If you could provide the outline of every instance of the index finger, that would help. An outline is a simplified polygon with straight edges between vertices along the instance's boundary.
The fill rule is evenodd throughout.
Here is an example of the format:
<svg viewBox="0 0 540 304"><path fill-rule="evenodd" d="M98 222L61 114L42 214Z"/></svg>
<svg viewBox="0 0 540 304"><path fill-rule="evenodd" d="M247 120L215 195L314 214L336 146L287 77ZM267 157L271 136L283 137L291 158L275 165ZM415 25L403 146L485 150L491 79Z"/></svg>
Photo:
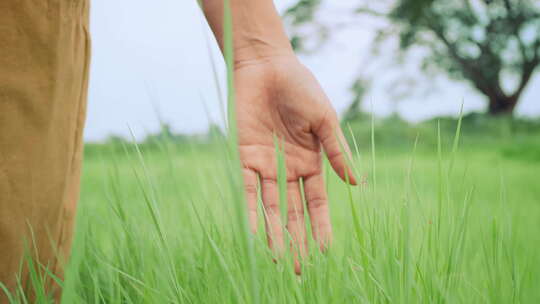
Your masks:
<svg viewBox="0 0 540 304"><path fill-rule="evenodd" d="M320 127L315 132L321 143L326 153L328 159L332 167L342 180L347 182L352 185L356 185L356 179L351 168L350 168L346 160L352 160L352 154L337 119L337 115L333 114L326 117Z"/></svg>

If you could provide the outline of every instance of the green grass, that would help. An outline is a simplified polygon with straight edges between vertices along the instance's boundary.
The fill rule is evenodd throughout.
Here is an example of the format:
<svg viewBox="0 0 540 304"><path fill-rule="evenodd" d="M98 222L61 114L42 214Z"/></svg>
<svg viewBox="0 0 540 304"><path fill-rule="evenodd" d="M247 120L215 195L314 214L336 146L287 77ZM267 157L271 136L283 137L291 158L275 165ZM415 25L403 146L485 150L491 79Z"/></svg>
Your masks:
<svg viewBox="0 0 540 304"><path fill-rule="evenodd" d="M540 293L536 287L540 278L538 223L540 219L539 189L540 164L507 158L496 152L480 149L451 153L452 147L442 147L441 161L436 153L387 153L378 149L376 170L372 172L372 160L367 152L356 165L360 172L369 173L361 186L348 188L328 170L327 183L335 232L335 241L330 251L322 255L312 243L311 254L303 263L303 276L296 277L289 256L274 262L265 244L262 224L253 242L251 257L244 244L241 221L237 212L241 190L231 186L229 162L219 149L177 151L173 145L142 152L142 159L132 146L127 152L91 154L86 159L75 257L68 282L73 303L327 303L534 303L540 301ZM249 266L251 262L256 266L253 274ZM373 183L376 173L377 187Z"/></svg>
<svg viewBox="0 0 540 304"><path fill-rule="evenodd" d="M537 227L540 220L540 162L510 157L496 149L466 147L453 153L451 145L442 145L440 154L422 146L403 154L387 149L377 149L375 170L369 143L359 142L359 156L355 160L356 170L364 175L359 187L347 187L325 166L336 242L327 253L320 253L312 242L309 255L303 262L302 276L295 276L290 255L275 261L266 246L262 222L257 237L244 233L242 191L231 177L231 163L223 145L185 148L166 142L157 148L140 150L132 145L122 151L108 147L86 154L77 232L73 255L64 286L64 303L496 303L539 303L540 295L537 285L540 279L540 238Z"/></svg>

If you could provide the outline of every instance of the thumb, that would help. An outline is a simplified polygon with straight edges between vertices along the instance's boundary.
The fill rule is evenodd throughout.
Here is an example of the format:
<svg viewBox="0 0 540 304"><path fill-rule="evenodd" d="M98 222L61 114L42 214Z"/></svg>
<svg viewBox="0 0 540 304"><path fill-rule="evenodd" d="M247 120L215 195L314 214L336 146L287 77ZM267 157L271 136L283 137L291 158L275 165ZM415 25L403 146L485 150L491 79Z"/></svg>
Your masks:
<svg viewBox="0 0 540 304"><path fill-rule="evenodd" d="M315 132L315 134L321 143L333 169L343 181L348 182L352 185L357 185L356 179L351 169L347 164L347 159L352 160L352 154L347 142L339 125L337 115L333 110L326 115Z"/></svg>

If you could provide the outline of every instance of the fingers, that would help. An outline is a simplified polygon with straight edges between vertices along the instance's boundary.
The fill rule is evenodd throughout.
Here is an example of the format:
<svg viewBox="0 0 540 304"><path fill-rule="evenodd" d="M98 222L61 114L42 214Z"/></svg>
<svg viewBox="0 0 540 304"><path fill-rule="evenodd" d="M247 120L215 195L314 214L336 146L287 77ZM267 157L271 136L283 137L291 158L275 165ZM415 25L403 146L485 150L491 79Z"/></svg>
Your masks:
<svg viewBox="0 0 540 304"><path fill-rule="evenodd" d="M295 271L299 275L301 271L300 263L299 261L307 252L306 230L304 214L304 209L300 189L300 185L298 181L293 181L287 183L288 216L287 229L291 237L291 249L294 255Z"/></svg>
<svg viewBox="0 0 540 304"><path fill-rule="evenodd" d="M332 238L332 229L330 221L327 194L325 188L324 180L321 174L313 175L304 179L304 190L307 203L308 212L310 217L313 237L323 251L325 249L330 245Z"/></svg>
<svg viewBox="0 0 540 304"><path fill-rule="evenodd" d="M351 168L347 164L347 158L352 161L352 154L339 125L336 115L329 115L318 128L315 133L319 138L332 167L342 180L348 182L352 185L356 185L357 183Z"/></svg>
<svg viewBox="0 0 540 304"><path fill-rule="evenodd" d="M257 231L257 192L258 180L256 172L247 168L243 168L244 187L247 205L248 214L248 218L251 230L254 235Z"/></svg>
<svg viewBox="0 0 540 304"><path fill-rule="evenodd" d="M283 233L280 215L279 198L278 186L276 180L262 178L262 192L264 211L265 224L269 248L280 255L284 248L283 241Z"/></svg>

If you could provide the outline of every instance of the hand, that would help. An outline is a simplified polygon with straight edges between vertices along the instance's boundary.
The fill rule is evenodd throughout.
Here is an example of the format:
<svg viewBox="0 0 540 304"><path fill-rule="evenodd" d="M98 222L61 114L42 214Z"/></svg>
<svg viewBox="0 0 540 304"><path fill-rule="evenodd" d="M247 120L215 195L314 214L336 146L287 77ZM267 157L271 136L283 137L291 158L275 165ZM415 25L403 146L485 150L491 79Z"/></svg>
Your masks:
<svg viewBox="0 0 540 304"><path fill-rule="evenodd" d="M282 225L280 216L276 150L274 138L278 138L283 147L286 163L288 213L286 227L293 241L292 248L296 256L305 254L307 247L304 213L299 180L303 180L306 201L314 238L323 250L332 240L332 231L328 210L328 201L322 173L322 145L333 168L340 177L354 185L356 181L351 170L347 167L345 154L350 152L339 125L338 118L327 97L311 72L298 61L295 56L291 55L237 63L235 70L236 112L240 156L243 166L245 189L248 205L250 225L255 233L257 225L257 197L258 175L260 180L268 243L275 252L284 250ZM299 264L296 260L296 272L300 271Z"/></svg>

